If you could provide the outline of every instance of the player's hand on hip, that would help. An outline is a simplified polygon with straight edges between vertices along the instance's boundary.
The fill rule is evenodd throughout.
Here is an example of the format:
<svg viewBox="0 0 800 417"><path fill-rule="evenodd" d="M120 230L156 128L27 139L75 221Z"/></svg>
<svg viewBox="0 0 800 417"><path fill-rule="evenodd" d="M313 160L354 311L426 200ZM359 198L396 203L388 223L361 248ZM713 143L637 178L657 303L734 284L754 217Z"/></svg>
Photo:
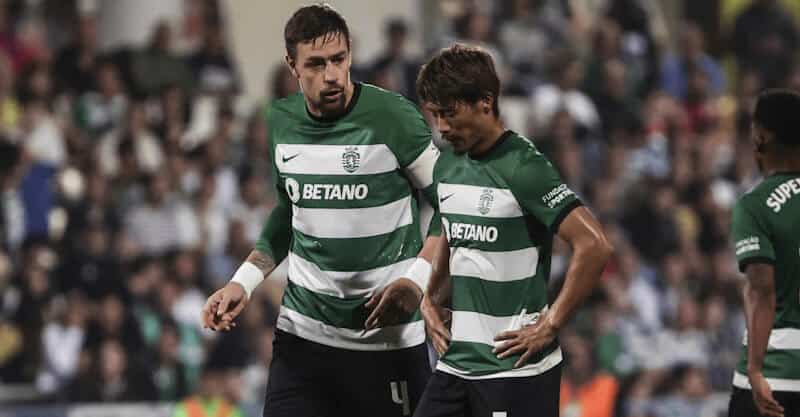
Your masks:
<svg viewBox="0 0 800 417"><path fill-rule="evenodd" d="M495 342L504 342L493 349L493 351L500 360L516 354L522 354L513 367L515 368L521 367L527 362L531 355L539 351L553 341L557 335L557 331L547 319L547 313L545 313L533 324L525 326L517 330L507 331L499 333L494 339Z"/></svg>
<svg viewBox="0 0 800 417"><path fill-rule="evenodd" d="M430 338L436 351L440 356L444 354L449 346L452 337L448 325L451 321L452 313L447 309L437 304L427 296L424 296L420 308L426 327L426 331Z"/></svg>
<svg viewBox="0 0 800 417"><path fill-rule="evenodd" d="M784 417L784 409L774 398L771 389L762 373L754 373L749 376L753 398L758 411L761 415L771 417Z"/></svg>
<svg viewBox="0 0 800 417"><path fill-rule="evenodd" d="M245 307L248 301L246 292L240 284L234 282L230 282L222 288L213 293L207 300L202 310L202 320L204 328L209 328L213 330L229 330L237 325L234 321Z"/></svg>
<svg viewBox="0 0 800 417"><path fill-rule="evenodd" d="M365 305L366 309L371 310L369 317L365 320L365 329L368 330L398 323L403 319L409 317L418 308L422 295L422 291L417 284L407 278L399 278L377 292Z"/></svg>

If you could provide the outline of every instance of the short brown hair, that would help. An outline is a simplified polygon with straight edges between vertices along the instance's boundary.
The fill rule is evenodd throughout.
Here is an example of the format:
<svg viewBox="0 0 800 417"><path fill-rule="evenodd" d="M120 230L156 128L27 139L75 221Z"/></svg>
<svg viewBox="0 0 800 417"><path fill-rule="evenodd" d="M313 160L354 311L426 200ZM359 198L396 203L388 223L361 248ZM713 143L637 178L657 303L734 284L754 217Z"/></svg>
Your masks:
<svg viewBox="0 0 800 417"><path fill-rule="evenodd" d="M307 42L322 36L324 41L332 39L338 35L343 35L346 41L349 49L350 42L349 29L345 20L334 8L327 4L322 3L306 6L297 10L291 17L285 25L284 34L285 46L287 54L292 60L296 59L297 49L298 43Z"/></svg>
<svg viewBox="0 0 800 417"><path fill-rule="evenodd" d="M444 106L448 106L457 103L474 104L481 100L489 98L493 100L492 110L495 116L499 116L498 97L499 99L500 82L491 56L482 49L459 44L455 44L441 50L426 64L420 70L416 84L418 95L422 101Z"/></svg>

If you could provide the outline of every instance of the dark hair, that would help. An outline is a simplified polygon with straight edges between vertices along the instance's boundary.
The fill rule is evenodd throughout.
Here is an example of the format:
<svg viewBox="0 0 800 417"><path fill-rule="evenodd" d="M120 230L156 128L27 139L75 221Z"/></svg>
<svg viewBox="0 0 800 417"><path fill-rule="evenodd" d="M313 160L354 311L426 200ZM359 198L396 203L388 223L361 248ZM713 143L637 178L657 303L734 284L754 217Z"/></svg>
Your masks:
<svg viewBox="0 0 800 417"><path fill-rule="evenodd" d="M488 53L476 47L455 44L440 51L426 64L421 68L416 83L418 95L422 101L445 106L460 102L470 104L474 104L483 99L493 98L493 113L499 117L499 108L498 103L500 83L492 58Z"/></svg>
<svg viewBox="0 0 800 417"><path fill-rule="evenodd" d="M345 19L334 9L328 4L322 3L303 7L295 12L286 24L284 31L285 48L288 56L292 59L296 59L297 49L298 43L311 41L319 37L324 36L323 41L328 41L338 35L344 36L349 48L350 40L349 30Z"/></svg>
<svg viewBox="0 0 800 417"><path fill-rule="evenodd" d="M753 117L755 123L773 134L777 143L789 146L800 146L800 123L797 119L800 112L800 94L791 90L785 89L769 89L760 94L757 101Z"/></svg>

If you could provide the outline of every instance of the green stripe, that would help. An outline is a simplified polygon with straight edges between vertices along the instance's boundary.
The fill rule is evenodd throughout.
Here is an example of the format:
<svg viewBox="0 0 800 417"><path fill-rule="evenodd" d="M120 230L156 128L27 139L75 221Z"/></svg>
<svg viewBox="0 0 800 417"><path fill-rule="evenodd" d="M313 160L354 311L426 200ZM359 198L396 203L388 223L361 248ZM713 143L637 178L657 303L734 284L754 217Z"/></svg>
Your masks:
<svg viewBox="0 0 800 417"><path fill-rule="evenodd" d="M387 173L363 175L320 175L298 174L282 174L283 178L294 178L300 185L300 199L295 203L298 207L309 208L324 208L343 209L364 208L380 206L399 200L411 194L412 189L407 179L401 175L399 171L392 171ZM366 184L368 188L367 197L362 200L354 199L347 200L339 199L325 199L325 190L320 191L321 199L304 199L304 188L306 184L334 184L343 186L350 185L355 186L361 184Z"/></svg>
<svg viewBox="0 0 800 417"><path fill-rule="evenodd" d="M515 363L521 355L516 355L500 360L496 356L492 351L493 347L479 343L461 342L454 341L450 344L448 349L445 354L441 359L445 363L450 366L460 370L469 371L469 375L483 375L512 370ZM557 341L554 341L546 348L531 356L526 364L536 363L542 360L556 349L558 345Z"/></svg>
<svg viewBox="0 0 800 417"><path fill-rule="evenodd" d="M498 236L496 242L485 242L453 238L453 236L449 236L449 242L451 247L462 247L478 249L486 251L510 251L528 248L536 245L531 240L525 219L525 217L505 218L490 218L473 216L442 213L442 217L446 218L451 225L454 223L461 223L486 226L495 226L498 230Z"/></svg>
<svg viewBox="0 0 800 417"><path fill-rule="evenodd" d="M370 312L363 306L369 299L364 297L340 298L315 292L297 285L289 280L283 298L283 306L291 309L308 317L335 327L360 330L364 330L364 324ZM413 315L403 318L399 323L410 323L422 319L418 309Z"/></svg>
<svg viewBox="0 0 800 417"><path fill-rule="evenodd" d="M292 246L292 251L299 256L315 264L322 270L337 271L362 271L387 266L411 258L416 257L422 246L421 235L417 218L411 225L403 226L388 234L359 238L344 239L311 237L295 230Z"/></svg>
<svg viewBox="0 0 800 417"><path fill-rule="evenodd" d="M458 311L470 311L495 316L511 316L519 313L523 307L530 313L540 311L547 303L547 288L543 279L533 277L507 282L488 281L473 277L453 276L452 281L453 288L452 309Z"/></svg>
<svg viewBox="0 0 800 417"><path fill-rule="evenodd" d="M768 378L793 379L800 379L800 350L770 350L766 352L763 365L763 375ZM743 346L737 370L744 375L747 375L747 347Z"/></svg>

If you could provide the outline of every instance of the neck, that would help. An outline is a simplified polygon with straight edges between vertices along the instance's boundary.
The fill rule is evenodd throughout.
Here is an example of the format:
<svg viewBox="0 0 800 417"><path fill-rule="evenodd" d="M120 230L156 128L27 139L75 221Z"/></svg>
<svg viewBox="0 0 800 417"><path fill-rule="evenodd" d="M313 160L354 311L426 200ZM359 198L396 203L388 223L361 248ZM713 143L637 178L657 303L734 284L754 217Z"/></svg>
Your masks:
<svg viewBox="0 0 800 417"><path fill-rule="evenodd" d="M779 156L774 155L764 156L763 160L765 176L768 176L784 172L800 172L800 150L790 149L782 149Z"/></svg>
<svg viewBox="0 0 800 417"><path fill-rule="evenodd" d="M486 125L486 127L477 133L480 137L479 141L473 149L469 152L471 156L479 156L484 154L494 147L506 130L499 118L494 118L493 122Z"/></svg>
<svg viewBox="0 0 800 417"><path fill-rule="evenodd" d="M341 110L343 111L347 108L351 101L353 97L354 91L354 84L350 79L344 89L345 99L344 108ZM309 112L316 117L325 118L323 117L336 116L332 115L323 114L319 107L314 108L306 97L306 105Z"/></svg>

